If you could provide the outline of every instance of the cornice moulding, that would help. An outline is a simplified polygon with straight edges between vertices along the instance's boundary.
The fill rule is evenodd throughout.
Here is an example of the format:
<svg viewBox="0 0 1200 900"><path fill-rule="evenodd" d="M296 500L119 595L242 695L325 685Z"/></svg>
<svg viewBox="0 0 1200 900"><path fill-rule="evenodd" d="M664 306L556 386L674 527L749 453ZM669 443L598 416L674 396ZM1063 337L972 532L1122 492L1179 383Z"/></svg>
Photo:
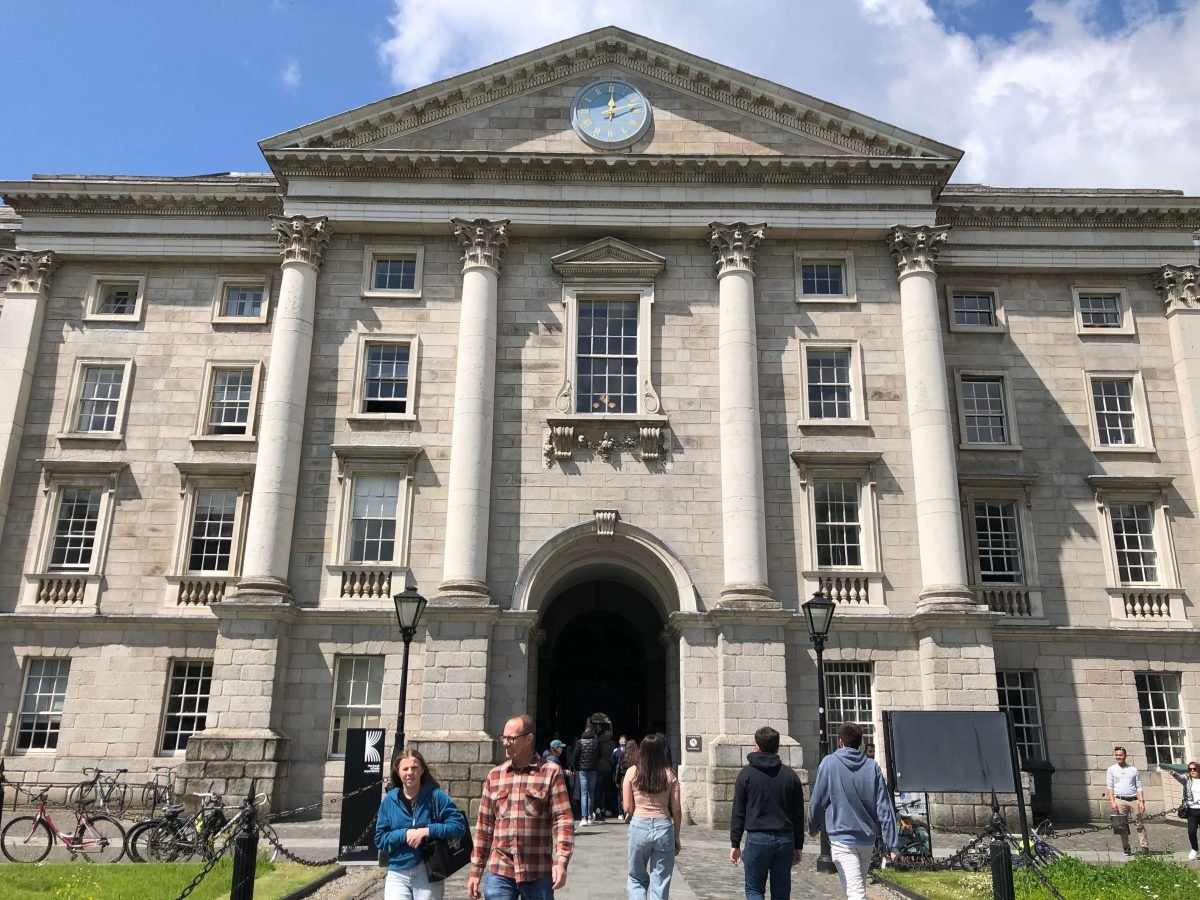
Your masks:
<svg viewBox="0 0 1200 900"><path fill-rule="evenodd" d="M1162 197L1164 201L1175 200L1161 205L1148 203L1137 206L1118 205L1108 206L1091 205L1069 206L982 206L939 203L937 207L937 224L954 226L1017 229L1045 228L1050 229L1162 229L1190 231L1200 223L1200 198Z"/></svg>

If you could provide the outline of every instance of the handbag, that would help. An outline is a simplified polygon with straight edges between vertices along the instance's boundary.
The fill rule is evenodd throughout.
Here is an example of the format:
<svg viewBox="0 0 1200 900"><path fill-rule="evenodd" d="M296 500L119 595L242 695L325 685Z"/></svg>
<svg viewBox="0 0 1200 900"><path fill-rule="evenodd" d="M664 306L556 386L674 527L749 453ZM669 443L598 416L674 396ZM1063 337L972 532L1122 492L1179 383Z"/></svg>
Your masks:
<svg viewBox="0 0 1200 900"><path fill-rule="evenodd" d="M454 838L426 839L425 861L429 882L443 881L464 867L470 862L473 847L469 826L462 836Z"/></svg>

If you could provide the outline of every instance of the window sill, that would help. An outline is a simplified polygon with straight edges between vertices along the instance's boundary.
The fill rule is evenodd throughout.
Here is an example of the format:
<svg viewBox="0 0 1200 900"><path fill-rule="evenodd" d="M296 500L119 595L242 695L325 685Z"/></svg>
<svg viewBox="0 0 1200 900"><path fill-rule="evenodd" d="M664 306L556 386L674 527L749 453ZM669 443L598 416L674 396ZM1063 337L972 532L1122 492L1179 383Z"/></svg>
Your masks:
<svg viewBox="0 0 1200 900"><path fill-rule="evenodd" d="M117 432L67 432L56 435L56 439L60 442L78 442L96 444L110 444L114 445L124 440L124 434Z"/></svg>
<svg viewBox="0 0 1200 900"><path fill-rule="evenodd" d="M951 333L968 334L1003 334L1007 333L1007 328L999 325L993 326L971 325L959 325L951 323L948 328Z"/></svg>
<svg viewBox="0 0 1200 900"><path fill-rule="evenodd" d="M797 297L796 302L803 305L818 304L832 304L851 305L859 303L856 295L823 295L817 294L811 295L803 294Z"/></svg>
<svg viewBox="0 0 1200 900"><path fill-rule="evenodd" d="M415 412L395 413L359 413L348 414L345 419L349 422L386 422L390 421L403 422L415 422L417 418Z"/></svg>
<svg viewBox="0 0 1200 900"><path fill-rule="evenodd" d="M547 418L548 431L543 446L543 454L547 468L552 468L555 462L565 463L573 460L577 451L591 452L602 460L611 463L614 455L624 452L636 452L645 464L665 463L669 450L669 418L665 415L613 414L573 414Z"/></svg>
<svg viewBox="0 0 1200 900"><path fill-rule="evenodd" d="M1077 336L1082 339L1087 339L1115 337L1136 337L1136 331L1133 327L1125 326L1117 328L1077 328Z"/></svg>
<svg viewBox="0 0 1200 900"><path fill-rule="evenodd" d="M211 320L211 325L228 326L265 325L268 320L266 315L254 316L216 317Z"/></svg>
<svg viewBox="0 0 1200 900"><path fill-rule="evenodd" d="M1022 444L994 444L972 443L958 443L959 450L976 451L1019 452L1023 450Z"/></svg>
<svg viewBox="0 0 1200 900"><path fill-rule="evenodd" d="M1094 445L1090 448L1094 454L1108 454L1120 456L1140 455L1146 455L1155 454L1157 451L1155 446L1146 446L1142 445L1128 446Z"/></svg>
<svg viewBox="0 0 1200 900"><path fill-rule="evenodd" d="M141 324L141 316L137 314L129 315L110 315L93 313L85 315L83 321L87 323L106 323L137 324Z"/></svg>
<svg viewBox="0 0 1200 900"><path fill-rule="evenodd" d="M207 448L219 447L226 444L235 445L240 449L244 449L246 445L256 445L257 436L252 434L244 435L191 435L190 440L193 445L200 446Z"/></svg>
<svg viewBox="0 0 1200 900"><path fill-rule="evenodd" d="M360 296L364 299L379 300L420 300L422 295L420 290L415 290L411 291L362 291Z"/></svg>
<svg viewBox="0 0 1200 900"><path fill-rule="evenodd" d="M866 429L871 427L869 421L865 419L821 419L803 418L798 421L797 427L801 429L810 428L848 429Z"/></svg>

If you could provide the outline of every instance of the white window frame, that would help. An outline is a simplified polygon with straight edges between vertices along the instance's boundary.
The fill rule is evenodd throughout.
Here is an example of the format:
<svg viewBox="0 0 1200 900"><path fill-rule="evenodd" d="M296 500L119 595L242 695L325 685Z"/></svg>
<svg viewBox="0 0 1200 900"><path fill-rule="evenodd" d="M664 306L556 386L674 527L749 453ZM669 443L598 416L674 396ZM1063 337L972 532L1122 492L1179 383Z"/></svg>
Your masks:
<svg viewBox="0 0 1200 900"><path fill-rule="evenodd" d="M982 603L997 611L1008 611L1011 615L1040 620L1045 619L1032 509L1032 490L1037 478L1030 476L964 476L959 477L960 499L963 512L964 543L967 549L970 584ZM1012 502L1015 507L1023 578L1019 582L983 581L975 513L975 502ZM992 600L1001 601L1007 599L1013 602L993 604Z"/></svg>
<svg viewBox="0 0 1200 900"><path fill-rule="evenodd" d="M1168 494L1171 478L1154 477L1088 476L1088 481L1095 493L1107 577L1110 591L1150 588L1157 588L1167 591L1178 591L1180 584L1170 516ZM1115 504L1138 504L1151 506L1152 530L1158 578L1155 582L1124 582L1120 579L1117 552L1110 516L1110 508Z"/></svg>
<svg viewBox="0 0 1200 900"><path fill-rule="evenodd" d="M1140 370L1089 370L1084 373L1085 377L1084 385L1089 419L1089 434L1093 453L1120 454L1155 452L1155 446L1144 379ZM1136 443L1116 445L1101 443L1092 384L1099 380L1131 381L1131 397Z"/></svg>
<svg viewBox="0 0 1200 900"><path fill-rule="evenodd" d="M1118 287L1095 285L1076 285L1071 287L1072 293L1072 300L1077 333L1081 337L1089 337L1128 336L1136 334L1135 320L1126 290ZM1081 297L1086 295L1111 295L1117 297L1120 320L1119 326L1112 328L1103 328L1084 325Z"/></svg>
<svg viewBox="0 0 1200 900"><path fill-rule="evenodd" d="M244 552L245 532L253 481L253 469L237 463L177 463L181 480L181 495L180 514L176 531L177 537L172 570L176 576L237 576L240 572ZM188 567L193 523L197 493L203 490L217 490L232 491L236 493L234 527L228 570L224 572L205 570L192 571Z"/></svg>
<svg viewBox="0 0 1200 900"><path fill-rule="evenodd" d="M361 293L364 298L383 299L419 299L422 293L424 247L419 245L371 245L364 248L363 267L361 287ZM415 262L414 285L412 289L404 290L378 290L373 287L375 263L378 259L411 258Z"/></svg>
<svg viewBox="0 0 1200 900"><path fill-rule="evenodd" d="M827 251L816 249L795 251L795 280L797 303L818 303L857 304L854 261L854 253L847 251ZM809 294L804 292L803 277L803 265L830 265L836 264L842 266L843 282L843 292L839 294Z"/></svg>
<svg viewBox="0 0 1200 900"><path fill-rule="evenodd" d="M1020 443L1011 380L1008 371L991 369L973 369L955 369L954 376L957 401L957 413L960 439L959 448L963 450L984 450L1019 451L1023 448ZM967 413L965 406L965 396L963 386L964 379L976 378L990 380L997 380L1001 383L1002 399L1004 406L1004 422L1007 440L1002 443L977 443L968 441Z"/></svg>
<svg viewBox="0 0 1200 900"><path fill-rule="evenodd" d="M24 664L19 706L14 720L10 751L15 755L38 754L53 754L58 751L62 735L62 719L69 695L71 662L70 656L34 656L26 658ZM64 677L60 667L66 663L65 683L61 694L60 707L57 711L42 712L34 711L26 712L30 680L34 663L55 662L60 671L52 677ZM55 738L53 747L20 747L21 723L26 716L41 717L58 720L53 731ZM34 696L59 697L58 691L48 694L38 694Z"/></svg>
<svg viewBox="0 0 1200 900"><path fill-rule="evenodd" d="M205 730L207 726L208 710L203 713L195 711L202 697L208 706L212 696L213 672L213 661L209 659L199 659L183 658L171 660L167 671L167 684L164 693L164 707L162 713L157 746L157 755L171 757L183 756L186 752L186 746L191 737ZM173 713L169 710L173 695L172 690L175 680L176 668L191 666L207 667L207 676L209 689L207 693L185 693L178 695L182 705L191 699L194 705L192 711ZM182 729L168 730L168 722L173 716L179 719L187 718L203 720L203 727L187 732ZM169 733L175 735L177 745L179 736L188 735L181 746L168 749L165 745ZM201 674L197 676L185 673L182 677L186 686L188 680L194 677L203 680L205 676Z"/></svg>
<svg viewBox="0 0 1200 900"><path fill-rule="evenodd" d="M270 276L259 274L247 275L222 275L217 278L214 291L211 320L213 324L232 325L263 324L268 321L271 297L272 280ZM250 288L262 291L262 302L259 314L255 316L237 316L224 314L227 293L232 288Z"/></svg>
<svg viewBox="0 0 1200 900"><path fill-rule="evenodd" d="M836 660L824 662L826 708L829 712L826 738L828 746L827 751L831 753L837 749L838 731L842 725L849 721L859 724L864 730L863 745L876 742L874 690L875 684L873 663L868 661ZM837 686L839 677L857 680L866 677L869 686L866 695L861 692L845 693L830 689ZM868 712L867 718L847 719L840 715L834 715L835 710L839 712L844 698L855 700L854 705L860 712Z"/></svg>
<svg viewBox="0 0 1200 900"><path fill-rule="evenodd" d="M86 357L75 360L65 413L59 439L106 441L118 440L124 437L129 398L133 374L133 359ZM96 368L119 368L123 369L121 391L118 399L113 431L78 431L78 423L83 390L85 386L86 370Z"/></svg>
<svg viewBox="0 0 1200 900"><path fill-rule="evenodd" d="M993 285L981 286L966 284L947 284L945 291L945 296L949 331L956 333L975 333L986 334L1002 333L1007 331L1007 321L999 287ZM991 296L994 325L962 324L957 323L955 317L955 296L960 294L981 295Z"/></svg>
<svg viewBox="0 0 1200 900"><path fill-rule="evenodd" d="M1189 758L1187 730L1184 715L1182 696L1182 678L1179 672L1139 671L1135 672L1134 684L1140 719L1148 712L1153 720L1155 712L1165 713L1169 719L1173 713L1178 725L1152 725L1149 729L1142 723L1142 734L1148 767L1166 763L1182 764ZM1172 693L1167 690L1166 679L1174 679L1174 693L1178 700L1178 705L1172 708L1166 706L1158 707L1152 704L1154 695ZM1149 708L1143 706L1141 690L1138 683L1142 679L1158 679L1161 686L1157 691L1147 680L1145 692L1152 701ZM1171 759L1162 759L1158 748L1178 749ZM1152 743L1146 739L1157 734L1166 734L1169 740L1163 742L1156 740ZM1151 747L1155 749L1151 760Z"/></svg>
<svg viewBox="0 0 1200 900"><path fill-rule="evenodd" d="M801 389L801 416L799 421L800 427L829 427L834 428L863 427L869 425L864 384L862 348L858 341L807 340L800 343L799 369ZM809 404L808 355L811 350L826 351L847 351L850 356L850 396L851 414L849 418L811 418Z"/></svg>
<svg viewBox="0 0 1200 900"><path fill-rule="evenodd" d="M1041 708L1040 689L1036 670L996 669L997 705L1000 712L1020 710L1022 721L1018 722L1016 712L1012 712L1014 735L1020 763L1024 764L1031 760L1043 761L1047 759L1047 751L1044 718ZM1014 692L1024 700L1029 701L1016 706L1005 703L1004 699L1009 692ZM1021 740L1022 729L1037 736L1035 742ZM1016 684L1010 683L1010 676L1015 676ZM1028 721L1032 715L1033 722Z"/></svg>
<svg viewBox="0 0 1200 900"><path fill-rule="evenodd" d="M386 660L382 654L339 654L334 658L331 706L329 726L328 756L332 759L344 759L345 752L336 752L336 747L338 731L335 727L339 706L349 709L373 709L373 704L338 704L338 685L343 663L367 660L368 669L373 662L377 662L379 669L379 708L376 725L353 726L345 725L341 730L343 734L350 727L384 728L383 708L383 690L385 682Z"/></svg>
<svg viewBox="0 0 1200 900"><path fill-rule="evenodd" d="M210 360L206 362L201 402L194 433L190 439L195 443L219 442L250 443L256 441L257 414L263 367L261 361L247 360ZM247 414L246 432L242 434L218 434L209 432L213 393L218 372L247 369L252 371L250 402Z"/></svg>
<svg viewBox="0 0 1200 900"><path fill-rule="evenodd" d="M419 379L420 342L417 334L385 334L362 333L358 335L351 411L346 417L351 420L382 421L415 421L417 417L416 411ZM366 392L367 357L369 345L404 344L409 345L408 380L405 412L365 412Z"/></svg>
<svg viewBox="0 0 1200 900"><path fill-rule="evenodd" d="M107 322L138 323L142 321L146 280L146 275L120 274L97 274L90 277L87 291L84 317L87 322ZM135 284L137 289L133 313L125 314L100 313L99 309L104 288L117 284Z"/></svg>

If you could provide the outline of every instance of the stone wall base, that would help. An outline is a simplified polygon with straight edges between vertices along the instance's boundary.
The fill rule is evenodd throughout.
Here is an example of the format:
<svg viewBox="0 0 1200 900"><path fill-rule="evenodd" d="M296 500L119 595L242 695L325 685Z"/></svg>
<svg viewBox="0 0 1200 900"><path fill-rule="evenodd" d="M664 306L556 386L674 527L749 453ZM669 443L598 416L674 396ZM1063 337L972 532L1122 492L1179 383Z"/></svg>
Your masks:
<svg viewBox="0 0 1200 900"><path fill-rule="evenodd" d="M485 732L446 732L422 731L407 734L407 743L420 751L442 788L447 791L466 816L469 823L475 822L483 785L489 772L504 757L499 753L497 741Z"/></svg>
<svg viewBox="0 0 1200 900"><path fill-rule="evenodd" d="M695 823L716 829L727 828L731 822L735 783L746 762L747 755L755 750L754 742L743 735L718 735L709 745L709 764L704 767L697 766L686 776L681 773L681 786L685 808L692 809ZM803 767L803 748L790 737L781 736L779 752L783 764L793 768L803 783L808 783L808 772Z"/></svg>
<svg viewBox="0 0 1200 900"><path fill-rule="evenodd" d="M194 803L193 792L213 791L222 794L227 804L236 804L247 797L253 781L256 792L267 794L268 808L278 810L288 772L287 749L288 737L269 729L239 730L208 729L191 737L188 743L185 761L175 768L177 797L186 804Z"/></svg>

